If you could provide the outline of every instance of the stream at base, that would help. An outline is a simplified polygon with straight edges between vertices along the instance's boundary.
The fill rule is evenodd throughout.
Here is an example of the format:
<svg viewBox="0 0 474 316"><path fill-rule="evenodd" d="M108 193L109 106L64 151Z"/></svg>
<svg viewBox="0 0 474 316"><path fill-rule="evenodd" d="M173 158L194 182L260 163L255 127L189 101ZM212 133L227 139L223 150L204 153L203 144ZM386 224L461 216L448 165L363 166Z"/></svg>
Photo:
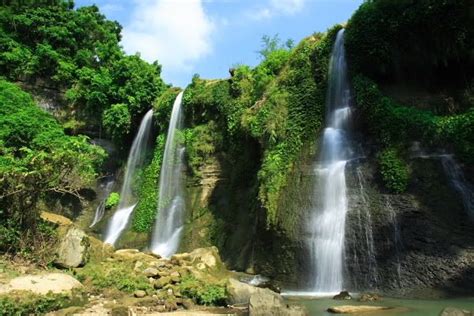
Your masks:
<svg viewBox="0 0 474 316"><path fill-rule="evenodd" d="M306 307L310 315L315 316L325 316L336 315L326 311L328 307L346 305L359 305L382 306L393 307L393 309L386 310L362 314L365 315L392 315L415 316L438 316L445 307L452 307L470 311L474 311L474 297L470 298L436 299L425 300L419 299L407 299L387 298L383 297L380 301L370 302L358 302L357 299L341 301L328 298L311 299L300 297L287 297L285 301L302 305Z"/></svg>

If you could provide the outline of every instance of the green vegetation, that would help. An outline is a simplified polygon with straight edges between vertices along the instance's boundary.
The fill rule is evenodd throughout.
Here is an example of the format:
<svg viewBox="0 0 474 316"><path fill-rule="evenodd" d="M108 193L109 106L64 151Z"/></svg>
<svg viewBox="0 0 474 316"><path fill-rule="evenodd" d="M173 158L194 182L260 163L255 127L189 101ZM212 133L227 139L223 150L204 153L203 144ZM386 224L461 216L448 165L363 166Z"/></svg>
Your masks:
<svg viewBox="0 0 474 316"><path fill-rule="evenodd" d="M157 138L152 161L144 170L141 185L139 191L139 201L133 214L132 229L137 232L141 232L145 233L150 232L156 217L157 212L158 192L158 184L164 150L166 139L164 134L160 134Z"/></svg>
<svg viewBox="0 0 474 316"><path fill-rule="evenodd" d="M387 0L369 0L362 4L350 20L347 27L346 38L347 52L351 68L357 73L361 73L375 80L382 81L390 81L409 80L414 84L433 84L452 85L467 84L466 80L472 80L474 65L474 29L472 25L473 3L469 0L424 0L420 1L404 0L399 1Z"/></svg>
<svg viewBox="0 0 474 316"><path fill-rule="evenodd" d="M409 145L409 141L422 141L426 144L447 148L453 148L460 158L468 163L474 163L474 112L472 108L465 113L451 116L437 116L428 111L398 104L390 98L383 96L377 85L372 81L363 76L356 76L353 80L353 84L357 103L362 112L366 131L382 146Z"/></svg>
<svg viewBox="0 0 474 316"><path fill-rule="evenodd" d="M39 295L28 293L19 294L0 295L0 315L14 315L18 316L37 315L42 315L50 311L57 310L71 305L71 298L69 295L61 294L53 294Z"/></svg>
<svg viewBox="0 0 474 316"><path fill-rule="evenodd" d="M0 80L0 215L0 228L3 232L10 231L8 239L23 238L23 234L35 233L38 226L39 217L37 203L51 196L69 196L82 200L81 190L93 184L97 174L96 170L106 155L101 148L89 144L87 137L81 136L67 136L61 127L52 116L39 108L33 101L30 95L22 91L13 84ZM8 250L1 246L1 251Z"/></svg>
<svg viewBox="0 0 474 316"><path fill-rule="evenodd" d="M120 200L120 194L116 192L112 192L107 198L105 203L105 207L106 209L110 209L115 207L119 204Z"/></svg>
<svg viewBox="0 0 474 316"><path fill-rule="evenodd" d="M261 168L258 173L259 185L259 199L267 211L267 226L277 225L277 212L280 195L284 188L293 163L305 142L314 141L314 136L321 126L323 118L327 71L330 53L335 36L341 26L336 26L325 35L316 34L304 40L296 47L291 49L279 43L277 38L263 38L262 63L253 68L244 65L238 66L231 70L232 76L231 80L203 80L196 76L191 85L185 90L184 103L187 120L194 126L192 130L188 130L186 136L189 162L193 173L199 175L199 167L209 160L210 154L219 150L219 144L227 144L231 147L248 138L252 138L260 144L263 157ZM239 158L230 155L230 160Z"/></svg>
<svg viewBox="0 0 474 316"><path fill-rule="evenodd" d="M401 193L405 191L407 187L409 180L409 170L407 164L401 159L400 155L396 149L390 148L382 151L378 156L378 161L380 173L385 186L387 188L393 192L397 193Z"/></svg>
<svg viewBox="0 0 474 316"><path fill-rule="evenodd" d="M184 277L178 287L181 293L186 297L193 299L196 303L200 305L204 305L225 306L226 302L227 294L225 285L219 284L214 284L206 283L198 279L191 275Z"/></svg>
<svg viewBox="0 0 474 316"><path fill-rule="evenodd" d="M160 77L161 67L158 63L148 64L137 55L127 57L119 45L121 28L117 22L109 21L101 14L96 6L82 7L74 11L72 1L56 0L45 2L34 2L14 1L0 6L0 71L8 80L25 82L40 87L46 87L57 90L72 107L68 112L68 125L72 124L79 128L85 125L78 122L86 121L88 127L99 128L102 123L108 135L120 145L128 142L128 135L136 129L142 116L166 87Z"/></svg>
<svg viewBox="0 0 474 316"><path fill-rule="evenodd" d="M95 264L88 264L83 268L74 270L77 278L92 290L98 292L106 288L114 289L121 292L132 293L137 290L151 291L153 287L145 276L139 273L132 273L134 266L134 262L130 261L118 261L114 262L102 262Z"/></svg>

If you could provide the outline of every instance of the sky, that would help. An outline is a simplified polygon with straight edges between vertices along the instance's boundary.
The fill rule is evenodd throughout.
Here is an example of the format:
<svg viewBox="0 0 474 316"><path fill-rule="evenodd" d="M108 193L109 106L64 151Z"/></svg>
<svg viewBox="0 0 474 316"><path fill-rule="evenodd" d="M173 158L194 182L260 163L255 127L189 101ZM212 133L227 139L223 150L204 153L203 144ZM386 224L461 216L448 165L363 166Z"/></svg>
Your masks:
<svg viewBox="0 0 474 316"><path fill-rule="evenodd" d="M141 57L149 62L157 60L162 66L162 76L167 83L183 87L189 83L193 75L197 73L203 78L211 79L229 77L228 69L237 64L257 65L260 60L258 52L262 44L262 36L266 35L273 36L277 34L284 41L291 38L296 43L315 32L323 32L336 23L345 23L364 0L75 0L76 7L96 4L107 18L118 21L123 27L121 45L128 54L140 53Z"/></svg>

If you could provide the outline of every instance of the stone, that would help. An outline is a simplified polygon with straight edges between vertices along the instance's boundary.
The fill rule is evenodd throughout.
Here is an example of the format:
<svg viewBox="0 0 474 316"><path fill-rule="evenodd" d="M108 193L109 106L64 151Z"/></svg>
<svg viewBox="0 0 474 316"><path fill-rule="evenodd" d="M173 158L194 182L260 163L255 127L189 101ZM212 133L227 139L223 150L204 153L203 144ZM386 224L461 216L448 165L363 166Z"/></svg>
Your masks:
<svg viewBox="0 0 474 316"><path fill-rule="evenodd" d="M160 289L171 283L171 278L169 277L161 277L161 278L155 281L154 286L155 289Z"/></svg>
<svg viewBox="0 0 474 316"><path fill-rule="evenodd" d="M227 302L229 305L242 304L249 304L251 296L259 291L264 290L253 286L239 281L235 279L230 278L226 286L228 295Z"/></svg>
<svg viewBox="0 0 474 316"><path fill-rule="evenodd" d="M364 302L373 301L377 301L381 299L380 295L368 293L364 293L364 295L363 293L359 299L359 301Z"/></svg>
<svg viewBox="0 0 474 316"><path fill-rule="evenodd" d="M82 266L88 261L89 255L89 245L90 247L89 238L85 233L85 232L78 228L70 226L65 235L62 239L56 251L56 257L54 261L55 265L59 267L68 269Z"/></svg>
<svg viewBox="0 0 474 316"><path fill-rule="evenodd" d="M181 276L180 276L179 272L176 271L172 271L170 274L171 281L174 283L176 283L180 282L180 280Z"/></svg>
<svg viewBox="0 0 474 316"><path fill-rule="evenodd" d="M56 214L48 212L42 211L44 212L41 212L40 216L43 220L62 226L68 226L73 224L73 222L69 219L61 215Z"/></svg>
<svg viewBox="0 0 474 316"><path fill-rule="evenodd" d="M137 261L134 266L134 271L137 272L141 269L139 268L142 268L144 264L143 263L142 261Z"/></svg>
<svg viewBox="0 0 474 316"><path fill-rule="evenodd" d="M330 307L326 310L331 313L342 314L354 314L361 313L372 312L391 309L390 307L382 306L376 306L358 305L360 306L352 305L341 305L343 306L338 306Z"/></svg>
<svg viewBox="0 0 474 316"><path fill-rule="evenodd" d="M445 307L440 314L440 316L469 316L474 315L474 310L469 311L453 307Z"/></svg>
<svg viewBox="0 0 474 316"><path fill-rule="evenodd" d="M193 263L200 263L204 264L207 268L213 269L223 265L218 251L218 249L214 246L206 248L205 248L199 248L194 250L189 254L191 259L192 264ZM198 266L198 269L203 270L199 268Z"/></svg>
<svg viewBox="0 0 474 316"><path fill-rule="evenodd" d="M147 277L154 277L159 276L159 271L155 268L150 268L152 267L145 269L143 272L143 274Z"/></svg>
<svg viewBox="0 0 474 316"><path fill-rule="evenodd" d="M34 293L43 295L49 292L57 294L66 294L75 289L79 289L83 287L81 283L73 277L67 274L61 273L47 273L49 274L23 276L14 278L6 285L0 284L0 294L4 294L13 291L30 291Z"/></svg>
<svg viewBox="0 0 474 316"><path fill-rule="evenodd" d="M352 297L349 293L348 291L341 291L341 292L333 297L333 299L338 300L351 300L352 298Z"/></svg>
<svg viewBox="0 0 474 316"><path fill-rule="evenodd" d="M147 295L145 291L141 290L137 290L134 292L134 296L137 298L142 298L146 296Z"/></svg>
<svg viewBox="0 0 474 316"><path fill-rule="evenodd" d="M191 257L189 253L183 253L179 254L176 254L171 257L171 260L184 261L191 261Z"/></svg>
<svg viewBox="0 0 474 316"><path fill-rule="evenodd" d="M159 271L158 274L160 277L166 277L170 276L170 272L165 270L161 271Z"/></svg>
<svg viewBox="0 0 474 316"><path fill-rule="evenodd" d="M194 302L190 299L183 299L182 304L183 307L188 310L193 309L195 306Z"/></svg>
<svg viewBox="0 0 474 316"><path fill-rule="evenodd" d="M304 307L297 305L287 305L284 301L282 297L278 294L268 289L258 289L260 290L251 295L249 305L249 316L264 316L268 315L279 316L302 316L309 315L307 311Z"/></svg>

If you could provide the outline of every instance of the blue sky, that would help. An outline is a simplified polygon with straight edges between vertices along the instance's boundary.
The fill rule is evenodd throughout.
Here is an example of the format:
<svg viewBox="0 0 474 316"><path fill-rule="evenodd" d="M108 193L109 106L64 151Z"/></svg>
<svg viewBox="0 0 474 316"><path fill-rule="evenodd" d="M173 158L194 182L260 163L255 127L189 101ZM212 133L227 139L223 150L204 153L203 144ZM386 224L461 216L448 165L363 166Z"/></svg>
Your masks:
<svg viewBox="0 0 474 316"><path fill-rule="evenodd" d="M116 20L123 26L123 33L122 45L127 53L139 52L144 59L150 62L157 60L163 65L163 77L166 82L182 87L189 83L193 75L197 73L204 78L223 78L228 76L228 69L236 64L256 65L259 61L259 55L255 52L261 48L261 39L263 35L278 35L283 40L291 38L297 43L314 32L324 31L334 24L346 21L364 0L149 0L75 0L76 6L96 4L109 19Z"/></svg>

